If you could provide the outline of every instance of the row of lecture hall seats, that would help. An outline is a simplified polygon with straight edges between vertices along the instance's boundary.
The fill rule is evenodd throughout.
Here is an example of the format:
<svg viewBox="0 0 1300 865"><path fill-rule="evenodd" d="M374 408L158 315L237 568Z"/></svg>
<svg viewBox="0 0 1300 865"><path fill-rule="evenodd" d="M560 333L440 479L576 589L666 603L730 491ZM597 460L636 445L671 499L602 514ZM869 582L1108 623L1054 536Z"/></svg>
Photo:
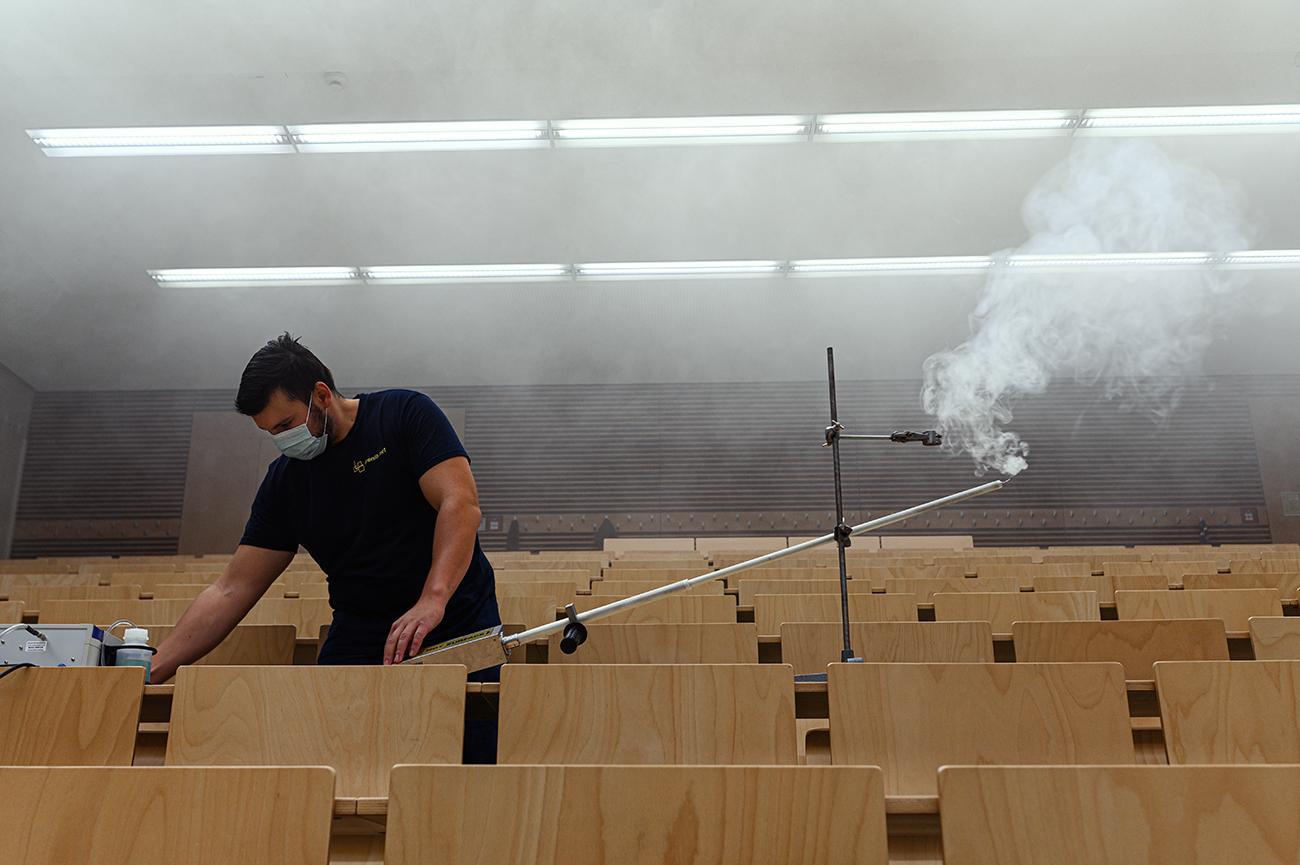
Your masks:
<svg viewBox="0 0 1300 865"><path fill-rule="evenodd" d="M1252 627L1251 621L1294 613L1300 581L1300 548L1278 545L1266 547L999 549L965 550L957 563L949 560L946 549L914 551L911 556L856 553L850 560L850 618L854 621L987 621L999 645L1012 642L1014 622L1219 618L1232 640L1244 640L1254 629L1257 644L1273 633L1267 622ZM123 618L157 630L171 627L190 602L224 566L226 557L131 560L35 560L0 562L0 620L39 622L89 621L104 625ZM603 621L623 624L754 623L763 661L779 657L783 627L792 623L836 621L839 617L838 572L833 555L804 556L793 566L786 560L699 583L679 595L627 610ZM641 553L582 551L536 554L496 553L498 592L504 621L517 629L553 621L568 602L583 610L726 565L723 557L678 550L676 569L657 559L670 553L653 550ZM332 617L323 576L308 558L295 563L250 613L244 624L293 625L297 644L295 658L306 662ZM530 647L529 654L539 660L552 645ZM216 655L228 659L231 646Z"/></svg>
<svg viewBox="0 0 1300 865"><path fill-rule="evenodd" d="M722 577L594 625L578 654L566 656L545 641L515 654L499 685L466 682L464 667L320 668L311 663L330 616L321 572L308 560L296 563L216 652L164 685L144 685L136 669L19 669L0 678L0 767L0 782L28 792L18 810L0 810L0 838L17 838L15 862L193 862L177 851L206 829L216 834L202 861L450 862L885 862L1300 862L1295 820L1300 797L1300 626L1295 604L1300 546L971 549L928 538L926 549L850 550L851 642L863 664L842 664L837 558L825 552ZM160 640L192 597L221 572L227 557L3 561L0 571L0 623L135 620ZM507 631L553 619L567 602L585 609L669 582L708 573L763 551L755 547L492 554ZM101 789L120 799L197 813L174 830L98 817ZM499 721L498 767L457 766L466 722ZM1214 829L1212 843L1187 831L1190 818Z"/></svg>
<svg viewBox="0 0 1300 865"><path fill-rule="evenodd" d="M358 807L381 814L391 766L403 763L459 763L467 696L492 689L500 703L499 763L518 764L799 765L796 683L789 666L770 664L509 665L499 686L468 683L463 666L329 667L186 667L168 687L170 707L164 763L169 766L242 765L331 765L343 814ZM814 686L829 706L831 764L882 766L886 793L901 813L932 810L938 766L961 763L1132 764L1138 759L1123 666L1108 662L968 663L832 663L827 682ZM1156 661L1152 668L1166 761L1172 765L1300 763L1300 661ZM19 668L0 681L0 765L132 766L146 688L139 668Z"/></svg>
<svg viewBox="0 0 1300 865"><path fill-rule="evenodd" d="M1170 766L1138 766L1120 669L1116 664L835 664L830 667L831 766L797 766L794 684L788 668L772 665L517 666L505 671L501 685L500 766L457 766L466 683L463 667L317 668L186 668L176 682L164 769L127 767L144 681L139 669L24 669L0 679L0 778L11 800L0 812L0 834L13 861L122 863L196 861L321 862L346 819L384 821L384 862L517 862L886 862L891 820L936 814L946 863L1300 862L1300 714L1300 662L1159 662L1154 666ZM340 834L335 851L355 845Z"/></svg>
<svg viewBox="0 0 1300 865"><path fill-rule="evenodd" d="M402 766L393 767L383 861L389 865L539 863L546 865L781 863L883 865L890 861L882 770L873 767L607 766ZM1292 766L1235 766L1162 768L1119 766L1021 767L949 766L939 771L943 861L951 865L1112 865L1119 862L1170 865L1249 862L1253 865L1291 865L1300 860L1300 836L1293 821L1300 808L1300 773ZM13 859L32 865L93 861L101 865L161 865L238 862L242 865L322 865L331 860L330 807L336 776L325 767L188 769L0 768L0 780L21 793L0 814L0 832ZM122 820L122 814L172 815L178 811L190 816L171 823Z"/></svg>

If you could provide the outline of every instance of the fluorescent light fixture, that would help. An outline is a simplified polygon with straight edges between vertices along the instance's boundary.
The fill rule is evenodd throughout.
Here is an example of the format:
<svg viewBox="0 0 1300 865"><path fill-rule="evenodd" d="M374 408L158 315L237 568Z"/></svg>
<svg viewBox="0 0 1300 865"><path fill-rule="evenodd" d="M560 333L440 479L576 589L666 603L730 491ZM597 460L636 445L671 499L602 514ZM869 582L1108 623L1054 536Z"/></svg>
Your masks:
<svg viewBox="0 0 1300 865"><path fill-rule="evenodd" d="M1077 123L1081 112L1076 110L1017 110L1013 111L969 111L848 114L824 115L817 118L815 139L839 142L965 138L1036 137L1067 134Z"/></svg>
<svg viewBox="0 0 1300 865"><path fill-rule="evenodd" d="M142 127L27 130L28 135L49 156L191 155L274 153L291 153L295 151L284 128L279 126L197 126L193 127Z"/></svg>
<svg viewBox="0 0 1300 865"><path fill-rule="evenodd" d="M501 264L492 265L369 266L361 268L361 273L367 282L374 284L430 284L439 283L550 281L570 279L573 271L567 264Z"/></svg>
<svg viewBox="0 0 1300 865"><path fill-rule="evenodd" d="M1149 270L1154 269L1180 269L1204 267L1215 263L1215 256L1205 252L1164 252L1160 253L1104 253L1072 255L1068 254L1018 254L994 259L995 266L1002 265L1014 269L1060 272L1087 269Z"/></svg>
<svg viewBox="0 0 1300 865"><path fill-rule="evenodd" d="M1241 105L1099 109L1052 109L832 114L533 120L352 123L275 126L219 126L47 129L27 130L31 138L49 156L83 156L395 151L544 148L554 146L620 147L641 145L766 143L800 141L849 142L916 140L1027 138L1050 136L1139 136L1203 134L1300 132L1300 105Z"/></svg>
<svg viewBox="0 0 1300 865"><path fill-rule="evenodd" d="M1107 109L1090 109L1083 113L1077 134L1091 136L1138 136L1241 133L1300 132L1300 105L1246 105L1242 106L1225 106Z"/></svg>
<svg viewBox="0 0 1300 865"><path fill-rule="evenodd" d="M320 267L203 268L165 269L147 271L158 285L168 287L197 287L304 286L319 286L360 284L360 274L355 267Z"/></svg>
<svg viewBox="0 0 1300 865"><path fill-rule="evenodd" d="M509 149L550 146L546 121L514 121L394 122L343 124L317 124L288 126L287 130L300 152L364 152L432 150Z"/></svg>
<svg viewBox="0 0 1300 865"><path fill-rule="evenodd" d="M572 146L621 146L667 144L752 143L794 141L805 139L812 129L813 117L804 115L774 115L770 116L741 116L560 120L552 124L555 144Z"/></svg>
<svg viewBox="0 0 1300 865"><path fill-rule="evenodd" d="M657 262L588 263L576 265L575 274L580 279L636 280L758 276L781 273L785 265L780 261L748 260L744 261L693 261Z"/></svg>
<svg viewBox="0 0 1300 865"><path fill-rule="evenodd" d="M1300 250L1254 250L1228 253L1220 257L1219 263L1224 267L1231 269L1287 269L1300 267Z"/></svg>
<svg viewBox="0 0 1300 865"><path fill-rule="evenodd" d="M1074 272L1084 270L1159 270L1205 268L1248 269L1300 269L1300 249L1292 250L1247 250L1224 253L1196 252L1061 254L1019 254L992 256L938 256L792 260L727 260L553 264L390 265L358 267L191 268L147 271L161 287L243 287L258 286L473 283L586 280L662 280L768 276L821 277L934 275L978 275L995 268L1040 272Z"/></svg>
<svg viewBox="0 0 1300 865"><path fill-rule="evenodd" d="M977 273L988 269L993 264L990 256L933 256L929 257L908 257L800 260L789 262L789 273L794 276L840 276L862 274L874 274L878 275L919 273L946 274Z"/></svg>

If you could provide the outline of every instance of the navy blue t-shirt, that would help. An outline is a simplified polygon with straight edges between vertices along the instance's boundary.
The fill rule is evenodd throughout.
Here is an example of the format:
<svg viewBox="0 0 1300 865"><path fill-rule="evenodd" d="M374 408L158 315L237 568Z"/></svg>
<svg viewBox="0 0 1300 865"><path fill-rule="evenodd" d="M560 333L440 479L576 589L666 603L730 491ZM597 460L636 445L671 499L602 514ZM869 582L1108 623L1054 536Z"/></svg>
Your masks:
<svg viewBox="0 0 1300 865"><path fill-rule="evenodd" d="M363 618L395 619L417 602L430 570L437 513L424 497L417 481L427 470L452 457L469 457L446 416L429 397L415 391L397 389L357 395L360 401L355 422L344 439L309 461L282 456L271 463L254 500L241 544L291 552L303 545L327 575L331 606L340 614ZM465 576L448 603L441 628L455 633L458 623L471 623L494 594L492 570L476 538L474 552Z"/></svg>

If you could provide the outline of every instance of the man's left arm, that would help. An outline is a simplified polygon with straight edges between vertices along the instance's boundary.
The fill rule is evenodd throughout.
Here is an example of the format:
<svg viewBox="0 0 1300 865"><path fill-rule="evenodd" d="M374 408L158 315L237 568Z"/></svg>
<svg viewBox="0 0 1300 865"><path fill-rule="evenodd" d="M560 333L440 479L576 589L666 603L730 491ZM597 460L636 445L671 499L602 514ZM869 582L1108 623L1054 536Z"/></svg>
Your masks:
<svg viewBox="0 0 1300 865"><path fill-rule="evenodd" d="M393 623L384 649L384 665L398 663L418 653L426 636L441 622L447 603L465 575L473 555L481 517L477 489L467 458L460 456L444 460L426 471L418 480L423 494L437 513L432 552L432 564L421 595L416 604Z"/></svg>

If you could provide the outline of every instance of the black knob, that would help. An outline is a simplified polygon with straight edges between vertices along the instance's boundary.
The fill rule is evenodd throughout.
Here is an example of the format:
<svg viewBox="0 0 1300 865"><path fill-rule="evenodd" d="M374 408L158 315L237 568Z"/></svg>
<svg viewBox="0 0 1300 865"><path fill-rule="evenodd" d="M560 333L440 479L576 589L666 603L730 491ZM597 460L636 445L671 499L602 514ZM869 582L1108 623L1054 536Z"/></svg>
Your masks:
<svg viewBox="0 0 1300 865"><path fill-rule="evenodd" d="M571 622L565 626L560 644L560 649L565 654L572 654L586 641L588 633L585 625L579 622Z"/></svg>

